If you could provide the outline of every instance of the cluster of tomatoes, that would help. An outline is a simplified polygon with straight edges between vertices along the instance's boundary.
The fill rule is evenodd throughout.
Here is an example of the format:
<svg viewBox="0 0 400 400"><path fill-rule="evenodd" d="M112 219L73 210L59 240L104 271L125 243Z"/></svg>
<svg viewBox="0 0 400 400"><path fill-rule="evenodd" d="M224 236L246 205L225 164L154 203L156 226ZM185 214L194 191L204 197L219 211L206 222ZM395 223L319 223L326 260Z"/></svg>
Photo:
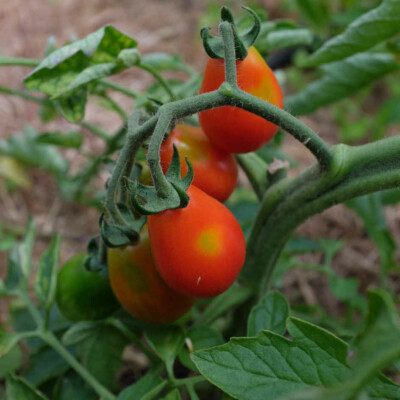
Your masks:
<svg viewBox="0 0 400 400"><path fill-rule="evenodd" d="M120 304L137 319L152 323L167 323L176 320L191 308L196 298L216 296L229 288L239 274L245 259L245 241L241 228L233 215L223 204L235 188L238 174L238 168L233 154L254 151L269 141L276 132L277 127L264 119L241 109L227 106L201 112L199 118L201 127L178 124L161 147L160 158L162 168L166 173L172 158L174 144L180 153L182 174L187 172L184 156L188 157L192 163L194 171L194 179L188 190L190 200L187 207L174 210L167 210L158 214L150 215L137 243L108 250L108 269L111 288ZM238 84L240 88L279 107L283 105L282 93L275 76L255 48L251 46L247 57L242 61L237 61ZM216 90L225 80L224 59L208 59L200 94ZM150 177L145 175L141 177L145 183L149 183Z"/></svg>

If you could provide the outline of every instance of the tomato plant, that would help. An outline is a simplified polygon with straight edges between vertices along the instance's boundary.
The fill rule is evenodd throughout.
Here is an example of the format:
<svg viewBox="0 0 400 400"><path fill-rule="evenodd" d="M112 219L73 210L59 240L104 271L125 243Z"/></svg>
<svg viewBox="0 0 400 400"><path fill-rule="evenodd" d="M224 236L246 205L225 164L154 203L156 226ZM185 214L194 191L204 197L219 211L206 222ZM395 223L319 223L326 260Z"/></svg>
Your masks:
<svg viewBox="0 0 400 400"><path fill-rule="evenodd" d="M247 153L258 149L268 142L278 130L277 126L261 117L236 107L227 106L204 111L199 114L200 123L205 133L213 145L227 152L234 153ZM283 108L283 97L281 89L275 75L255 48L251 47L246 58L242 61L236 61L238 81L239 88L272 104ZM200 93L206 93L218 89L225 80L224 60L211 58L207 61Z"/></svg>
<svg viewBox="0 0 400 400"><path fill-rule="evenodd" d="M57 284L56 298L58 306L64 316L73 321L81 321L102 319L110 315L120 307L106 279L99 274L94 272L90 272L85 269L84 262L86 258L86 254L82 253L74 256L65 263L58 275Z"/></svg>
<svg viewBox="0 0 400 400"><path fill-rule="evenodd" d="M142 229L139 241L122 247L114 248L108 250L108 267L110 283L115 296L124 308L135 317L140 320L151 323L162 324L172 322L190 310L194 302L194 298L178 293L167 285L160 276L155 267L152 255L151 247L147 229Z"/></svg>
<svg viewBox="0 0 400 400"><path fill-rule="evenodd" d="M400 2L396 0L369 1L333 1L283 1L269 14L279 18L260 21L266 10L247 10L254 21L235 20L228 8L221 7L218 33L213 36L206 26L200 33L205 51L210 57L203 77L178 56L161 53L140 54L135 39L109 25L57 49L50 39L41 60L0 56L0 66L35 67L23 83L39 95L0 84L0 94L21 98L12 105L12 117L25 100L39 105L40 127L53 120L40 135L30 126L0 142L0 194L3 212L18 217L14 204L32 212L32 198L54 192L40 186L43 175L50 173L60 192L40 204L45 223L38 225L39 246L35 247L35 224L31 218L26 229L0 221L0 250L10 249L5 278L0 280L0 296L10 297L10 316L0 328L0 396L10 399L181 399L210 399L231 398L247 400L399 399L399 381L400 325L398 310L398 247L392 230L399 224L386 221L385 205L390 204L393 218L400 198L400 135L395 131L399 106ZM312 239L299 236L309 230L296 229L311 217L341 202L365 225L349 238L363 242L355 258L339 251L349 243L347 234ZM87 227L68 216L68 234L54 235L45 251L37 258L37 250L54 232L53 219L73 202L79 202ZM85 114L87 101L121 118L114 135L98 124L104 119L87 121ZM127 70L120 83L108 78L130 68L149 73L155 82L138 94ZM353 133L346 141L363 141L363 145L340 144L329 107L315 117L297 118L333 104L342 129ZM237 170L232 153L256 150L271 138L279 126L281 136L254 153L236 155L242 178L226 206L221 203L235 187ZM59 270L60 254L87 239L87 255L76 255ZM297 140L300 151L310 152L315 161L306 167L308 158L288 150L286 133ZM264 60L279 73L289 92L283 109L280 87ZM4 160L15 160L25 168L23 179L4 165ZM97 233L93 231L94 220L86 210L94 205L100 213ZM310 224L332 226L325 214ZM67 126L61 117L74 124L74 131L56 131ZM141 165L150 171L146 182L140 177ZM101 146L86 146L95 135ZM42 170L39 177L29 175L34 167ZM285 17L299 16L299 23ZM347 97L347 103L332 104ZM186 155L194 164L183 162Z"/></svg>
<svg viewBox="0 0 400 400"><path fill-rule="evenodd" d="M218 295L230 287L238 275L243 265L245 257L245 240L239 224L229 210L223 205L194 186L190 186L188 193L190 200L189 204L186 208L175 210L168 210L148 217L149 232L156 267L166 282L177 291L196 297L209 297Z"/></svg>

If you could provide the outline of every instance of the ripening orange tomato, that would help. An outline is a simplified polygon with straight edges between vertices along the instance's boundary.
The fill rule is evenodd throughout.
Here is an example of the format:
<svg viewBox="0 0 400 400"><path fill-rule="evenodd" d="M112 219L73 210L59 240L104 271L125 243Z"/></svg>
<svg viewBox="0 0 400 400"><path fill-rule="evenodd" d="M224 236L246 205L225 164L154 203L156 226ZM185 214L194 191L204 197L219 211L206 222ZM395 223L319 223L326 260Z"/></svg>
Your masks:
<svg viewBox="0 0 400 400"><path fill-rule="evenodd" d="M146 322L160 324L170 323L183 315L190 310L194 302L194 298L177 292L166 284L160 276L156 269L154 264L148 232L146 228L141 230L139 242L122 247L108 249L108 270L111 287L116 297L123 307L131 314L138 319Z"/></svg>
<svg viewBox="0 0 400 400"><path fill-rule="evenodd" d="M197 297L210 297L218 295L230 287L238 275L244 263L245 257L245 240L240 225L230 211L221 203L192 185L187 192L190 197L189 205L185 208L164 211L158 214L148 216L148 223L149 233L155 264L158 271L168 285L178 291L187 295Z"/></svg>
<svg viewBox="0 0 400 400"><path fill-rule="evenodd" d="M265 119L242 109L230 106L226 106L204 111L199 114L200 125L212 144L224 151L231 153L245 153L257 150L269 141L277 133L278 127ZM243 61L236 60L238 86L243 90L283 109L283 95L278 82L273 72L266 63L255 47L250 47L247 56ZM199 93L205 93L218 89L225 79L224 60L210 58L207 63L201 88Z"/></svg>

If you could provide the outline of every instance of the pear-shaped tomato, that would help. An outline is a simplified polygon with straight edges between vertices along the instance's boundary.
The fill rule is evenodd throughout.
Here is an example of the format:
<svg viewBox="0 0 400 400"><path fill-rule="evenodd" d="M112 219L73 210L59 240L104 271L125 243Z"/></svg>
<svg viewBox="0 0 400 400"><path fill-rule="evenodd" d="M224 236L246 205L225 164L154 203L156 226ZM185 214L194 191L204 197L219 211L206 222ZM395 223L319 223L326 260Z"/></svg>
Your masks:
<svg viewBox="0 0 400 400"><path fill-rule="evenodd" d="M247 153L258 149L268 142L277 131L278 127L265 119L242 109L229 106L202 111L199 115L200 124L212 144L224 151L232 153ZM255 48L250 46L246 59L236 61L237 71L237 80L239 88L253 95L269 102L281 108L283 107L283 98L281 89L275 75ZM199 93L205 93L218 89L225 79L224 59L210 59L207 63L201 88Z"/></svg>
<svg viewBox="0 0 400 400"><path fill-rule="evenodd" d="M147 229L142 229L138 243L128 245L123 247L114 248L108 249L108 267L109 277L112 289L118 300L125 309L135 317L140 320L151 323L162 324L171 322L177 319L190 310L194 302L194 298L177 292L166 284L160 276L155 267Z"/></svg>
<svg viewBox="0 0 400 400"><path fill-rule="evenodd" d="M221 203L192 185L188 190L190 201L186 208L165 211L148 217L148 225L154 260L157 268L166 283L179 292L196 297L210 297L218 295L230 287L238 275L244 263L245 257L245 242L241 227L231 212Z"/></svg>

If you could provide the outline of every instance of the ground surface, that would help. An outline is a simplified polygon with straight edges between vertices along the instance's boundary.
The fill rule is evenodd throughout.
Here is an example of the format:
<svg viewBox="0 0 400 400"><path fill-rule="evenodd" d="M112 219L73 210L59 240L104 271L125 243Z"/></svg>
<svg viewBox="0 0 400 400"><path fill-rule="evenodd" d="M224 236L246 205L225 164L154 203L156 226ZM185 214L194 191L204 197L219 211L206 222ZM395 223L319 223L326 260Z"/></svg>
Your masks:
<svg viewBox="0 0 400 400"><path fill-rule="evenodd" d="M205 60L198 37L198 21L206 7L207 1L185 0L168 1L164 0L102 0L87 2L76 0L51 1L47 0L0 0L0 53L8 56L40 58L48 37L55 34L58 46L74 35L82 37L106 24L110 24L136 38L141 52L162 51L181 54L185 60L200 72ZM34 214L42 237L35 245L35 258L45 249L53 232L60 231L62 235L62 260L84 249L88 238L97 231L97 211L75 204L66 203L59 195L52 179L42 172L36 171L31 173L32 190L21 190L9 193L0 184L0 219L15 227L23 227L29 215ZM313 217L299 229L300 234L313 238L343 238L347 243L334 259L333 266L343 276L358 276L365 287L377 281L379 264L378 253L354 213L341 206L337 206L320 215ZM0 95L0 137L5 138L29 124L40 130L37 116L37 106L19 99ZM292 296L309 304L320 302L330 311L336 312L339 305L323 286L324 279L311 273L292 273L287 281L291 289ZM338 142L335 125L328 112L322 110L311 117L303 119L332 145ZM0 70L0 84L22 88L21 81L31 69L5 67ZM102 128L112 131L118 127L119 121L107 114L99 111L94 105L89 105L86 120L99 124ZM149 82L149 78L134 71L127 71L116 80L134 90L139 90ZM289 137L285 144L285 151L305 166L312 162L312 158L304 148ZM398 243L400 239L400 207L390 207L387 211L389 225ZM92 152L101 152L101 142L87 132L85 150ZM46 126L46 130L68 128L69 124L60 119ZM263 1L273 19L277 1ZM72 150L66 154L77 169L80 161ZM0 257L0 277L5 275L5 255ZM6 307L0 307L0 321L5 319ZM124 97L124 107L129 111L131 104ZM123 98L115 95L116 100Z"/></svg>

